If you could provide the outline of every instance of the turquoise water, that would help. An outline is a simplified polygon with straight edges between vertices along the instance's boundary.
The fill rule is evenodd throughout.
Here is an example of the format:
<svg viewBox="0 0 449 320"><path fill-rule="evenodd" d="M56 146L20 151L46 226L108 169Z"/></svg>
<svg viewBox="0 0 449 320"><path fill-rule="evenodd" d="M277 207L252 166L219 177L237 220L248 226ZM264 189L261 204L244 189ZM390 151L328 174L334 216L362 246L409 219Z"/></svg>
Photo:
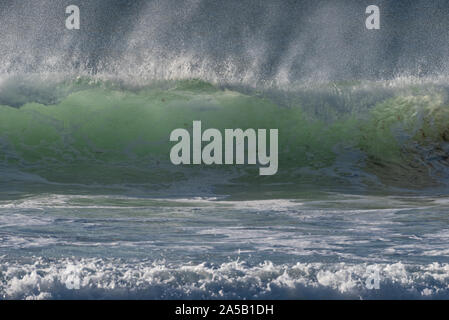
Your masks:
<svg viewBox="0 0 449 320"><path fill-rule="evenodd" d="M134 84L91 77L44 79L33 76L2 79L0 94L0 294L4 299L63 298L287 298L447 298L449 279L447 198L449 131L448 87L446 81L403 80L329 83L286 89L278 88L258 91L242 86L226 86L195 80L153 82ZM279 128L279 172L273 176L259 176L257 166L174 166L169 162L170 132L178 127L192 130L193 120L200 120L206 128ZM371 290L365 285L372 267L380 273L379 289Z"/></svg>

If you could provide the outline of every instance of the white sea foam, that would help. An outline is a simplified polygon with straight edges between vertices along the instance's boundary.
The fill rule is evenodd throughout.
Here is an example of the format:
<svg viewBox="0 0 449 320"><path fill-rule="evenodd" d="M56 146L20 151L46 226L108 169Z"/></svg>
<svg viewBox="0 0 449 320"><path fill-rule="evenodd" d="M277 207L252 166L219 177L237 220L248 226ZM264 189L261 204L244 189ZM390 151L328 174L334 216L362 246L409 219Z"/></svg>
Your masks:
<svg viewBox="0 0 449 320"><path fill-rule="evenodd" d="M206 263L198 264L172 265L162 261L157 262L109 260L101 259L71 259L53 260L41 258L34 258L26 263L3 261L0 265L0 294L5 299L49 299L82 298L90 299L105 298L123 298L162 299L185 298L239 299L244 298L262 299L279 298L290 299L305 298L309 299L332 298L344 299L409 298L447 298L449 294L449 265L435 263L427 265L408 265L401 263L375 265L380 275L380 290L367 290L365 283L368 276L366 264L345 264L300 263L289 265L278 265L268 262L252 266L242 261L235 261L214 265ZM69 284L76 284L75 289Z"/></svg>
<svg viewBox="0 0 449 320"><path fill-rule="evenodd" d="M322 201L282 200L229 201L222 197L146 198L119 196L42 195L32 197L0 202L0 254L6 254L0 260L0 297L7 299L135 298L140 299L207 298L240 299L303 298L307 299L334 298L342 299L413 298L449 298L449 266L447 262L447 229L440 223L446 219L446 205L428 203L432 216L426 213L428 209L405 200L393 199L393 205L383 208L376 197L361 199L336 195L337 199L327 198ZM368 267L378 268L380 277L380 290L367 290L365 282L369 275ZM82 255L87 252L88 256L101 258L68 258L74 255ZM52 254L60 253L63 258L51 258ZM47 257L31 257L38 253ZM74 284L80 289L69 289Z"/></svg>
<svg viewBox="0 0 449 320"><path fill-rule="evenodd" d="M235 207L258 211L284 211L290 208L301 206L301 202L294 200L275 199L269 200L233 201L225 201L218 197L202 197L180 198L141 198L118 196L95 196L48 194L20 199L16 200L0 201L0 209L36 209L40 210L44 209L55 208L78 209L78 208L93 209L103 209L126 208L130 209L141 208L144 204L148 207L155 205L159 205L159 202L164 202L173 207L179 206L185 204L202 206L207 205L214 206ZM120 205L110 205L111 200L119 200L124 202ZM90 202L84 203L79 202L87 199ZM139 201L139 206L132 205L137 201Z"/></svg>

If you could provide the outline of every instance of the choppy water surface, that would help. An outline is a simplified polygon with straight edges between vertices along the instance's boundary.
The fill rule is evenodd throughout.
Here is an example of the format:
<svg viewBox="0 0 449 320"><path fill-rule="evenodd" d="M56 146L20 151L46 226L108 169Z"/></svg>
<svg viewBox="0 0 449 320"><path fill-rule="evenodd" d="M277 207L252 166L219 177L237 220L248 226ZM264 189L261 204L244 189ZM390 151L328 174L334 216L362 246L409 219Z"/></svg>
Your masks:
<svg viewBox="0 0 449 320"><path fill-rule="evenodd" d="M447 239L449 234L447 226L448 198L442 197L352 196L330 192L315 199L300 198L296 199L233 201L208 198L158 199L112 196L65 195L45 194L0 201L1 268L0 289L4 298L366 298L445 298L448 294L449 273ZM380 277L380 290L367 290L365 283L371 267L377 268ZM71 290L73 282L79 286Z"/></svg>

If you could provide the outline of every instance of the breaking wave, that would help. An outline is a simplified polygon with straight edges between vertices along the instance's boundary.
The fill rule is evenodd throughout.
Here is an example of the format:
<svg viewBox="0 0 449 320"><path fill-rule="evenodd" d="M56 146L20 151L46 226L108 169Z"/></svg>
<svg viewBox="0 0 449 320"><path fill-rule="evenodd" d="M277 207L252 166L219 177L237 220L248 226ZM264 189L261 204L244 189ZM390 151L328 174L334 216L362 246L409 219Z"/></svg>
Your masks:
<svg viewBox="0 0 449 320"><path fill-rule="evenodd" d="M274 90L261 92L241 87L216 85L198 80L161 81L136 85L117 80L102 80L95 78L43 79L37 76L7 78L0 84L0 167L6 168L10 176L13 169L40 177L47 182L117 184L125 182L137 184L159 184L187 180L200 175L200 170L186 166L173 166L168 159L172 144L169 140L170 132L177 128L192 129L192 120L201 120L206 128L279 128L279 171L276 176L259 178L254 168L246 166L230 169L225 166L211 166L200 168L208 172L206 176L218 175L222 180L237 178L246 183L300 183L307 182L331 184L407 187L412 180L415 188L422 188L446 185L448 176L449 120L448 87L445 81L408 79L371 82L337 82L300 88L293 91Z"/></svg>
<svg viewBox="0 0 449 320"><path fill-rule="evenodd" d="M81 31L66 30L63 22L65 7L60 1L46 0L37 8L31 1L5 2L0 5L0 43L0 171L6 179L58 183L115 185L126 183L135 185L172 186L174 182L200 180L199 185L209 185L212 174L224 183L237 178L245 184L298 184L408 188L433 188L447 185L448 99L446 22L446 8L421 2L412 5L401 3L382 3L382 28L377 32L362 33L365 5L357 1L348 0L337 4L333 1L261 1L256 4L251 1L135 1L126 3L110 0L95 3L84 1L80 4L82 15ZM217 128L276 128L280 129L279 172L275 177L256 177L251 168L207 168L207 175L194 168L176 168L168 163L169 133L176 128L190 128L193 120L202 120L205 126ZM395 30L409 30L399 39ZM411 10L417 10L421 15L410 15Z"/></svg>

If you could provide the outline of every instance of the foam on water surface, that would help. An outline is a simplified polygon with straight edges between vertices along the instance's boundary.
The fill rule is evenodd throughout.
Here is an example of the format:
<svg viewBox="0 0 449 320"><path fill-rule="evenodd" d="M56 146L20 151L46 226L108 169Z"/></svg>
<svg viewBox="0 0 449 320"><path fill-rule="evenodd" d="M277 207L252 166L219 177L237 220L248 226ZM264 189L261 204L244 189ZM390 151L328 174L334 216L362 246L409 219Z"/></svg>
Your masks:
<svg viewBox="0 0 449 320"><path fill-rule="evenodd" d="M0 291L4 299L70 299L74 298L197 299L207 298L242 299L256 298L311 299L446 298L449 279L446 218L447 203L444 197L423 198L417 207L415 197L388 197L386 203L380 204L382 197L330 194L320 199L294 199L237 201L220 198L150 198L115 196L49 195L19 199L0 207L0 262ZM380 276L380 290L369 290L365 284L374 269Z"/></svg>
<svg viewBox="0 0 449 320"><path fill-rule="evenodd" d="M125 298L142 299L199 299L203 298L218 299L296 299L300 298L315 299L331 298L340 299L376 299L380 298L403 299L448 298L449 265L437 263L417 266L404 264L400 262L393 264L378 264L370 266L379 272L382 285L379 290L367 290L365 283L370 274L367 270L367 265L354 265L343 263L330 264L314 263L298 263L290 265L274 264L268 261L255 265L250 265L243 261L235 261L219 264L204 263L196 264L172 265L166 262L141 262L127 263L117 260L93 259L69 259L56 260L41 258L32 258L30 263L3 262L0 268L0 294L7 299L93 299L98 298L121 299Z"/></svg>

